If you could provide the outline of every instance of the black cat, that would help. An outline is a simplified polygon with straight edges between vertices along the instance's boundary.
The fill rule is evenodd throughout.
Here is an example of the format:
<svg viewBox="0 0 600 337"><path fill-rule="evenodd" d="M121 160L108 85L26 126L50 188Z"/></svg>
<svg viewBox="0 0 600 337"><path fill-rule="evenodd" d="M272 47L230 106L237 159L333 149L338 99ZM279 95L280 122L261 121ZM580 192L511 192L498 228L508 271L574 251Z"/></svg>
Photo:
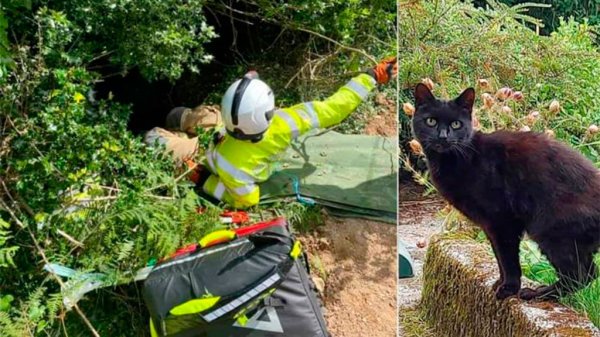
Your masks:
<svg viewBox="0 0 600 337"><path fill-rule="evenodd" d="M419 83L415 90L416 111L413 118L413 133L424 149L433 182L439 191L451 204L483 229L492 245L500 270L500 277L493 287L499 300L517 294L520 298L553 297L579 289L592 281L599 273L592 259L600 245L600 175L598 169L587 159L565 145L545 135L532 132L516 132L500 131L488 134L473 131L471 118L475 95L474 89L468 88L456 99L449 101L437 100L425 85ZM521 289L521 270L519 260L519 244L524 233L537 243L542 251L556 269L560 280L555 284L534 289L526 288Z"/></svg>

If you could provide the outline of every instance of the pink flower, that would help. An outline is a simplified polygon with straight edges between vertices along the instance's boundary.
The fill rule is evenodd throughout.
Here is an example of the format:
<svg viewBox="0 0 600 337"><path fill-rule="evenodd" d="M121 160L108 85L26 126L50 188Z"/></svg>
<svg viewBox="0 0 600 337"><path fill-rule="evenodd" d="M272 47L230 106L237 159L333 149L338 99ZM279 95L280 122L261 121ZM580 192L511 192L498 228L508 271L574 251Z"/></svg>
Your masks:
<svg viewBox="0 0 600 337"><path fill-rule="evenodd" d="M511 96L513 92L509 87L503 87L496 92L496 98L503 100L505 100Z"/></svg>
<svg viewBox="0 0 600 337"><path fill-rule="evenodd" d="M422 83L426 85L429 89L429 90L433 90L434 86L434 82L429 78L423 78L422 81Z"/></svg>
<svg viewBox="0 0 600 337"><path fill-rule="evenodd" d="M517 91L512 94L512 98L517 101L521 101L524 97L522 92L521 91Z"/></svg>
<svg viewBox="0 0 600 337"><path fill-rule="evenodd" d="M483 95L482 93L482 99L484 103L484 107L487 109L489 109L494 105L495 101L493 97L493 96L488 93L484 93Z"/></svg>
<svg viewBox="0 0 600 337"><path fill-rule="evenodd" d="M404 103L403 106L403 110L405 114L409 116L413 116L415 111L415 107L410 103Z"/></svg>

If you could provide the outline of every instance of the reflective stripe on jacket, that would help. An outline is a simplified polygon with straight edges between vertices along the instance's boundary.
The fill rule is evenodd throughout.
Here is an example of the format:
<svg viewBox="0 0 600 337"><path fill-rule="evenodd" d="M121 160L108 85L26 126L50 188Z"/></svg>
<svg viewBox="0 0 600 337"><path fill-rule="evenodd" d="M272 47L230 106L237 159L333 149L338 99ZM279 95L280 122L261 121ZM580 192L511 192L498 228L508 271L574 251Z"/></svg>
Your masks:
<svg viewBox="0 0 600 337"><path fill-rule="evenodd" d="M376 82L370 75L362 74L355 77L330 97L322 101L313 101L278 110L272 120L268 130L263 134L263 139L255 143L248 141L239 140L227 135L217 144L210 147L206 154L205 166L209 168L212 174L203 185L204 192L237 208L243 208L258 204L260 197L260 193L258 183L266 181L273 172L277 156L283 153L294 139L312 129L329 127L338 124L357 108L375 86Z"/></svg>

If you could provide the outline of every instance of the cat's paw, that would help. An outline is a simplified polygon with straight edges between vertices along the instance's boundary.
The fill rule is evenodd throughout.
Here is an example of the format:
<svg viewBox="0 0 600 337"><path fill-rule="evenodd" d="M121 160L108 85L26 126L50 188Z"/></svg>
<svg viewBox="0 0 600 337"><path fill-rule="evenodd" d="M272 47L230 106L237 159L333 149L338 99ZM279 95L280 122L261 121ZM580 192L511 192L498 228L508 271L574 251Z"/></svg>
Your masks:
<svg viewBox="0 0 600 337"><path fill-rule="evenodd" d="M528 301L533 299L539 296L539 292L537 290L529 288L523 288L519 291L518 296L519 298Z"/></svg>
<svg viewBox="0 0 600 337"><path fill-rule="evenodd" d="M495 292L497 291L500 286L501 286L504 281L502 278L498 278L500 279L496 280L492 286L492 290Z"/></svg>
<svg viewBox="0 0 600 337"><path fill-rule="evenodd" d="M498 300L502 300L507 298L518 294L520 287L520 285L514 284L501 284L497 289L495 295Z"/></svg>
<svg viewBox="0 0 600 337"><path fill-rule="evenodd" d="M556 286L553 285L549 286L542 286L535 289L528 288L524 288L520 290L518 294L519 298L527 301L535 299L550 300L557 300L559 296L560 292L556 288Z"/></svg>

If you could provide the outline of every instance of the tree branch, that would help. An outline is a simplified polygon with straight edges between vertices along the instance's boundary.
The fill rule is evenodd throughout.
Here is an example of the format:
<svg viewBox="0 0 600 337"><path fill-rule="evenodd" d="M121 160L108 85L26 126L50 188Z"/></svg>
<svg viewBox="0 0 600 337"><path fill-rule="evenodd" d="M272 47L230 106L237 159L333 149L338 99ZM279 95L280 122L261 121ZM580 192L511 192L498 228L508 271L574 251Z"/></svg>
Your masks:
<svg viewBox="0 0 600 337"><path fill-rule="evenodd" d="M343 49L357 53L361 55L370 60L374 64L378 64L377 59L370 55L366 52L364 50L348 46L334 39L309 29L297 26L291 24L287 24L276 20L269 20L264 17L257 14L243 11L233 8L225 3L219 2L221 3L214 3L215 6L220 6L228 10L232 13L235 13L249 17L256 18L264 22L275 24L282 27L286 29L301 31L318 37L334 44Z"/></svg>

